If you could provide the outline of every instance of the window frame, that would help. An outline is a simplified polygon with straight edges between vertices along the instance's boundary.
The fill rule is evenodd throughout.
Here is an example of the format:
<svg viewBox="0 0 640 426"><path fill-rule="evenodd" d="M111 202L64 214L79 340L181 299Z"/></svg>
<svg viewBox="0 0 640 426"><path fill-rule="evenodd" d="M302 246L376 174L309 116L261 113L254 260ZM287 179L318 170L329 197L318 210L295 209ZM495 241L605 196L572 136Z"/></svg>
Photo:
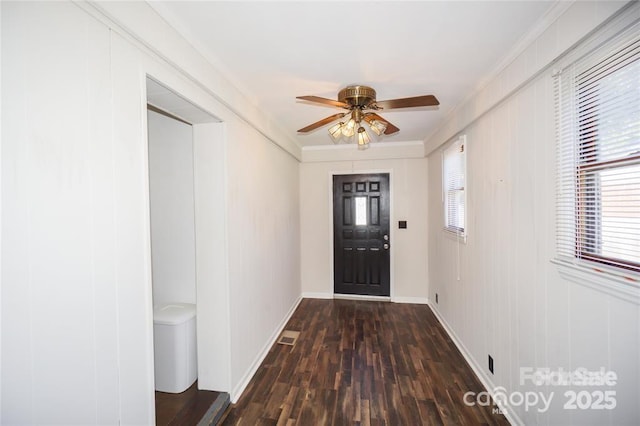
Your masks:
<svg viewBox="0 0 640 426"><path fill-rule="evenodd" d="M631 259L618 257L615 252L602 253L602 247L607 241L606 232L603 226L606 184L601 181L600 173L604 171L615 171L640 165L640 152L634 151L635 132L629 133L632 150L627 156L612 150L606 136L598 135L610 114L619 110L611 108L609 95L615 96L615 87L598 86L606 78L637 64L640 59L632 60L619 67L606 69L608 65L603 58L593 57L592 63L589 57L592 51L583 50L578 54L571 55L576 59L561 70L554 72L556 88L558 151L558 189L571 183L573 191L559 190L557 202L558 226L556 237L559 251L553 262L559 264L571 264L577 267L621 277L627 281L637 283L640 272L640 261L636 262L633 247L636 247L634 233L621 243L630 247ZM637 22L623 29L605 42L600 39L592 45L593 51L607 48L607 60L623 52L632 45L636 45L640 26ZM605 70L603 74L594 78L587 77L584 81L577 78L590 69L582 64ZM630 186L626 206L636 206L635 192L638 186L631 179ZM566 207L561 206L563 202L573 203L573 213ZM567 167L567 157L572 151L573 159ZM623 226L613 229L623 231L630 228ZM601 104L605 106L600 117L599 113ZM627 112L633 117L635 108ZM577 60L586 61L577 67ZM566 71L570 72L566 78L561 75ZM560 234L568 232L569 238ZM633 79L633 83L632 90L637 88ZM574 253L570 253L572 241ZM612 159L608 154L617 154Z"/></svg>
<svg viewBox="0 0 640 426"><path fill-rule="evenodd" d="M575 254L576 258L630 270L640 273L640 263L601 254L603 240L601 223L603 218L601 196L603 187L596 173L605 170L612 170L640 164L640 154L612 159L599 159L603 144L600 138L582 137L580 135L593 133L598 134L602 118L598 117L587 122L582 122L578 119L578 136L576 141L578 154L576 162L576 208L575 225L576 233ZM627 66L631 66L635 62L631 62L611 72L602 75L595 80L590 82L583 87L581 83L575 81L575 95L579 118L583 109L593 108L592 104L599 104L602 97L606 95L599 87L591 94L592 98L587 106L583 106L579 101L584 92L589 92L589 87L600 83L605 78L623 71ZM601 201L594 203L593 199ZM592 251L588 250L592 246Z"/></svg>
<svg viewBox="0 0 640 426"><path fill-rule="evenodd" d="M468 231L467 226L467 188L468 184L467 173L467 139L466 135L461 135L445 146L442 150L442 195L444 222L444 231L459 237L466 241ZM447 172L447 155L461 155L461 166L462 186L457 188L449 188L448 185L450 177ZM449 218L449 199L454 196L453 192L461 193L462 202L460 203L462 207L462 227L450 223ZM455 154L456 147L463 150Z"/></svg>
<svg viewBox="0 0 640 426"><path fill-rule="evenodd" d="M601 226L592 224L602 222L602 205L597 203L591 211L582 205L593 204L588 194L594 190L588 187L588 175L600 171L626 167L640 164L640 155L635 155L631 157L613 160L580 162L576 165L576 208L575 227L576 231L575 258L595 262L614 267L631 270L637 273L640 272L640 263L612 257L605 256L586 250L589 245L602 246L602 230L595 236L587 229L591 226L598 226L601 230ZM579 241L583 241L593 239L592 244L580 244ZM596 183L596 192L601 193L602 187Z"/></svg>

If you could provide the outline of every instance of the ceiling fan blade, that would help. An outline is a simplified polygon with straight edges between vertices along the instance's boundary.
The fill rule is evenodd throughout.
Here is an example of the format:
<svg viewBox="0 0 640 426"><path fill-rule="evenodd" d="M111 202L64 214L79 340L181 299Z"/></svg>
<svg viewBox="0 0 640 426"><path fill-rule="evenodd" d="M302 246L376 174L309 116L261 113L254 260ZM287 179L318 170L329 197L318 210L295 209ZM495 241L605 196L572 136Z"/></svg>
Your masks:
<svg viewBox="0 0 640 426"><path fill-rule="evenodd" d="M378 120L386 123L387 127L384 133L386 135L392 134L398 132L400 129L391 123L387 120L375 113L367 113L364 118L364 120L368 123L369 123L374 120Z"/></svg>
<svg viewBox="0 0 640 426"><path fill-rule="evenodd" d="M298 96L297 99L299 99L317 103L343 108L349 109L350 105L346 104L346 103L326 98L315 96Z"/></svg>
<svg viewBox="0 0 640 426"><path fill-rule="evenodd" d="M435 96L431 95L426 95L422 96L408 98L396 99L381 101L376 102L376 106L383 109L407 108L410 107L436 106L440 103Z"/></svg>
<svg viewBox="0 0 640 426"><path fill-rule="evenodd" d="M298 130L297 132L302 133L306 133L323 126L345 116L348 113L338 113L333 115L332 115L316 122L312 124Z"/></svg>

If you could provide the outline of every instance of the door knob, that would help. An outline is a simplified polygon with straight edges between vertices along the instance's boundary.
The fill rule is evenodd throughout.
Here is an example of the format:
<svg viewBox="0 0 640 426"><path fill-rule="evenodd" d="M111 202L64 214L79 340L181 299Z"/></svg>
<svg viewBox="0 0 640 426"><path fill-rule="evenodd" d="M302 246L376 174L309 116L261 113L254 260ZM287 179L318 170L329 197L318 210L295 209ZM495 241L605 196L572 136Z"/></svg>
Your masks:
<svg viewBox="0 0 640 426"><path fill-rule="evenodd" d="M389 237L386 233L383 237L384 240L387 241L389 240Z"/></svg>
<svg viewBox="0 0 640 426"><path fill-rule="evenodd" d="M385 243L383 246L384 249L387 250L389 249L389 244Z"/></svg>

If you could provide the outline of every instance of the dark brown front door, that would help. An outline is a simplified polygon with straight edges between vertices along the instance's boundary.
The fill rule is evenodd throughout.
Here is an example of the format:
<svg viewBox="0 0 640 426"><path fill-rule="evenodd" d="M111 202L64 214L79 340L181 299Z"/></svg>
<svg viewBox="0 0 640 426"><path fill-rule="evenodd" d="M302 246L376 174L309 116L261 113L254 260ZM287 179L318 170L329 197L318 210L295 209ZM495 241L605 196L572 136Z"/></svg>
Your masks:
<svg viewBox="0 0 640 426"><path fill-rule="evenodd" d="M389 248L391 244L389 240L390 221L389 174L368 174L366 175L336 175L333 180L334 244L334 292L338 294L351 294L385 296L390 296Z"/></svg>

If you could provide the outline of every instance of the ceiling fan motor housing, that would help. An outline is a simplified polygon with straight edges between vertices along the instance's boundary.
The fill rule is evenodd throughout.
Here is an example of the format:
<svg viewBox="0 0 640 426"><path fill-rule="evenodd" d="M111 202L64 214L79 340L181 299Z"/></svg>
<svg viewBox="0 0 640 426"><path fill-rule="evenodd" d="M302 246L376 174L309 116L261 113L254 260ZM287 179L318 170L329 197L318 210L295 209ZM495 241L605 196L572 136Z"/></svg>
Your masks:
<svg viewBox="0 0 640 426"><path fill-rule="evenodd" d="M338 94L338 100L354 107L365 108L376 101L376 92L372 87L357 85L355 86L348 86L342 89Z"/></svg>

